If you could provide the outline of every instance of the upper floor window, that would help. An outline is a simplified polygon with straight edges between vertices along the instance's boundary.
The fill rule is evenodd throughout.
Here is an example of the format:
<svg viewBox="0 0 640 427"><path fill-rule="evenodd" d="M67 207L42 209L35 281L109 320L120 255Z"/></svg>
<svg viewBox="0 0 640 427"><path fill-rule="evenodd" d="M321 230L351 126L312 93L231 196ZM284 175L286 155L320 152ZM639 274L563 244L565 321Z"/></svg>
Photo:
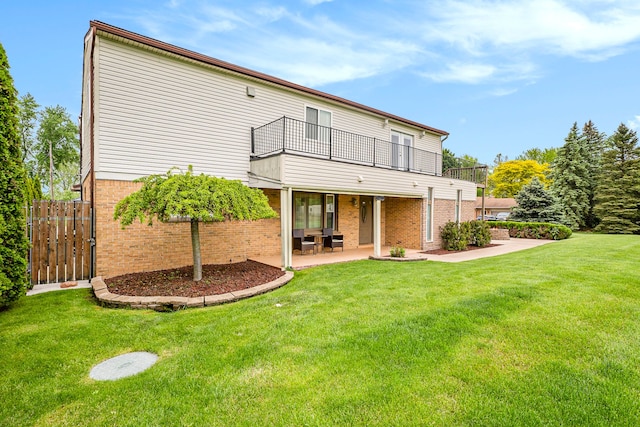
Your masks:
<svg viewBox="0 0 640 427"><path fill-rule="evenodd" d="M328 111L312 107L306 107L306 138L325 142L329 141L330 133L331 129L332 113Z"/></svg>
<svg viewBox="0 0 640 427"><path fill-rule="evenodd" d="M412 156L411 148L413 145L413 136L396 131L391 131L391 155L392 167L401 170L410 170L412 167Z"/></svg>

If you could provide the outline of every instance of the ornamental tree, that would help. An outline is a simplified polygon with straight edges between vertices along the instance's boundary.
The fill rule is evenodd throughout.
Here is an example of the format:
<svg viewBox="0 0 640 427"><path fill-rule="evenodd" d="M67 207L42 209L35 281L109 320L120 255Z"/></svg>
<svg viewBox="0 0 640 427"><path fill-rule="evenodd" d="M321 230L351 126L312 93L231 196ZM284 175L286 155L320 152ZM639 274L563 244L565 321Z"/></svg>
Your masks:
<svg viewBox="0 0 640 427"><path fill-rule="evenodd" d="M547 164L541 164L534 160L513 160L500 163L488 178L490 188L494 197L501 197L506 198L513 197L526 185L531 182L532 178L537 177L542 184L547 185L546 175L549 165Z"/></svg>
<svg viewBox="0 0 640 427"><path fill-rule="evenodd" d="M173 167L164 175L152 175L135 180L143 183L142 187L117 203L114 213L114 219L120 219L123 229L137 219L142 223L146 220L150 227L155 219L165 223L176 218L185 218L190 221L194 269L193 281L202 280L202 264L199 233L199 222L219 222L231 220L253 220L277 217L276 212L269 206L267 198L261 190L247 187L238 180L230 180L209 176L204 174L194 175L190 165L188 171L184 173Z"/></svg>
<svg viewBox="0 0 640 427"><path fill-rule="evenodd" d="M22 296L25 292L27 284L27 265L26 258L28 243L25 235L24 198L24 193L26 173L24 166L18 128L18 111L16 91L13 85L13 80L9 72L9 65L4 48L0 43L0 161L2 168L0 175L0 307L8 305Z"/></svg>

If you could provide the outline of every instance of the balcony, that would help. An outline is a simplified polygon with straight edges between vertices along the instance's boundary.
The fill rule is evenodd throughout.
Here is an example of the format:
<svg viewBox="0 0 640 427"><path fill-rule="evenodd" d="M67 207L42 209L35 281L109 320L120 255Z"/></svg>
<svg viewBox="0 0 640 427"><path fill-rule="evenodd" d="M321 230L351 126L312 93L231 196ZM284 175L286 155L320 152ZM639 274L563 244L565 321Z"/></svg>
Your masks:
<svg viewBox="0 0 640 427"><path fill-rule="evenodd" d="M258 159L285 153L337 161L348 163L438 176L442 176L442 157L440 153L431 152L377 138L352 133L329 127L322 126L286 117L283 117L272 122L257 128L252 128L251 137L251 159Z"/></svg>
<svg viewBox="0 0 640 427"><path fill-rule="evenodd" d="M485 188L487 184L488 169L488 165L476 165L472 167L468 167L454 168L446 170L443 176L449 178L467 181L474 182L478 188Z"/></svg>

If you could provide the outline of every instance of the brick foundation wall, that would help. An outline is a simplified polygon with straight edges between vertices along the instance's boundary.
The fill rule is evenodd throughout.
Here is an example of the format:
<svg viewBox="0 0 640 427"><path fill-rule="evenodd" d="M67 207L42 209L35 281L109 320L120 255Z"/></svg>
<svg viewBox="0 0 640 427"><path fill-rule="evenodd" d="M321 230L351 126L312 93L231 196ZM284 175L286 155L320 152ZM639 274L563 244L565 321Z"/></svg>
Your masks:
<svg viewBox="0 0 640 427"><path fill-rule="evenodd" d="M475 201L463 201L462 204L461 221L464 222L474 220L476 219L475 208Z"/></svg>
<svg viewBox="0 0 640 427"><path fill-rule="evenodd" d="M97 180L95 194L96 236L96 274L106 278L126 273L157 270L178 267L192 264L190 223L175 223L165 224L157 222L151 227L135 222L123 231L118 221L113 220L113 212L116 203L130 193L140 188L141 184L125 181ZM245 261L250 256L258 254L268 255L280 253L280 218L254 221L233 221L221 223L200 224L200 238L203 264ZM267 190L266 192L274 209L279 212L279 191Z"/></svg>
<svg viewBox="0 0 640 427"><path fill-rule="evenodd" d="M422 199L417 199L385 197L385 209L386 219L384 244L388 246L399 245L405 248L417 249L421 249L422 211L423 213Z"/></svg>
<svg viewBox="0 0 640 427"><path fill-rule="evenodd" d="M455 200L451 200L435 199L433 209L433 242L424 242L423 249L428 250L442 248L441 229L447 223L455 220ZM466 221L475 220L475 201L463 201L461 208L461 221L465 222Z"/></svg>

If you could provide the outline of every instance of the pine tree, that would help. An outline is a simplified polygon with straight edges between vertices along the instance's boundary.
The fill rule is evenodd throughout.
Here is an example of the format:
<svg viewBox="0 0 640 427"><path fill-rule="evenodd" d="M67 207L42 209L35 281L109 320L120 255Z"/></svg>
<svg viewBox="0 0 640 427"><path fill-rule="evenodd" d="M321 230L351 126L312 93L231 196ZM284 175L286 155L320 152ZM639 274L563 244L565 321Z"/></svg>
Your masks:
<svg viewBox="0 0 640 427"><path fill-rule="evenodd" d="M584 138L579 134L577 123L574 123L568 135L565 139L565 143L558 151L557 156L553 163L550 177L552 181L551 190L560 203L565 220L566 225L575 230L586 227L586 220L590 211L590 169L588 165L589 157Z"/></svg>
<svg viewBox="0 0 640 427"><path fill-rule="evenodd" d="M605 148L606 134L599 132L593 121L588 121L584 126L582 132L582 138L586 151L586 161L588 172L588 186L589 208L585 220L585 227L591 229L595 227L600 222L594 211L595 203L595 197L596 189L598 184L602 161L602 154Z"/></svg>
<svg viewBox="0 0 640 427"><path fill-rule="evenodd" d="M540 180L535 176L529 184L525 185L518 194L514 197L519 204L512 209L511 219L518 221L554 223L564 223L562 209L557 199L551 192L546 190Z"/></svg>
<svg viewBox="0 0 640 427"><path fill-rule="evenodd" d="M0 173L0 307L5 306L16 300L25 293L27 281L26 268L26 253L28 245L25 233L24 200L24 193L26 174L22 156L20 140L18 134L18 112L16 91L13 85L13 80L9 72L9 64L4 47L0 43L0 164L2 164L2 173Z"/></svg>
<svg viewBox="0 0 640 427"><path fill-rule="evenodd" d="M640 151L636 132L630 130L624 124L620 124L615 133L610 139L610 148L604 151L602 158L602 164L600 178L595 197L596 205L594 211L601 221L595 230L613 234L640 234Z"/></svg>

